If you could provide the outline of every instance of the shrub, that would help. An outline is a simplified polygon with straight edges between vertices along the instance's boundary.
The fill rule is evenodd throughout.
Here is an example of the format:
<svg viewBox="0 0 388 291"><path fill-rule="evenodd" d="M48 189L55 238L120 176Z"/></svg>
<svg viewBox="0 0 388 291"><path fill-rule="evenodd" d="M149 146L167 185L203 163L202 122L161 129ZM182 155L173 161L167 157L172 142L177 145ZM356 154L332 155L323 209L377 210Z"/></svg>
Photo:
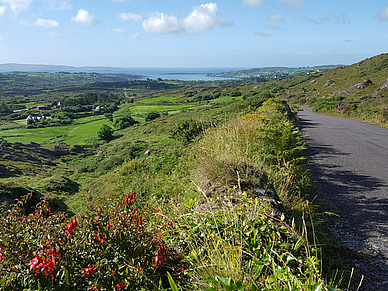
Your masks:
<svg viewBox="0 0 388 291"><path fill-rule="evenodd" d="M26 215L22 214L21 208L27 197L14 206L12 210L0 209L0 290L110 290L114 289L137 290L157 289L158 283L165 270L164 265L170 258L167 246L163 238L163 229L168 229L169 225L162 222L161 217L156 214L156 210L138 201L133 192L123 196L112 197L108 205L101 203L93 208L89 208L85 213L69 218L62 213L52 213L46 200L42 201L33 213Z"/></svg>
<svg viewBox="0 0 388 291"><path fill-rule="evenodd" d="M102 125L99 131L98 132L98 137L102 140L109 141L113 139L113 132L114 132L112 128L111 127L106 125Z"/></svg>
<svg viewBox="0 0 388 291"><path fill-rule="evenodd" d="M186 120L178 124L171 133L171 137L178 140L182 141L184 143L189 143L202 133L203 133L204 129L209 126L209 125L210 124L197 121L190 119L191 120Z"/></svg>
<svg viewBox="0 0 388 291"><path fill-rule="evenodd" d="M114 120L114 126L119 129L124 129L140 122L134 120L131 116L122 116L124 117L119 117Z"/></svg>
<svg viewBox="0 0 388 291"><path fill-rule="evenodd" d="M146 122L149 121L153 120L162 116L160 114L159 112L150 112L146 114L145 120Z"/></svg>

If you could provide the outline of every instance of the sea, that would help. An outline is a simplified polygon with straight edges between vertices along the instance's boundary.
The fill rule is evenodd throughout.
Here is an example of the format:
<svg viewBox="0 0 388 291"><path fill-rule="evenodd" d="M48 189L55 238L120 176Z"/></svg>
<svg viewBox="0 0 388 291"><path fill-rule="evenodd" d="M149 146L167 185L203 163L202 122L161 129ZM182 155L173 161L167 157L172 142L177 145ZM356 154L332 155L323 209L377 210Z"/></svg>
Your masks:
<svg viewBox="0 0 388 291"><path fill-rule="evenodd" d="M107 72L103 73L122 73L134 75L140 75L143 77L140 79L147 79L147 78L155 80L159 78L166 80L172 80L195 81L207 81L224 80L233 79L235 78L213 77L207 75L211 73L216 73L236 71L245 69L247 68L113 68Z"/></svg>

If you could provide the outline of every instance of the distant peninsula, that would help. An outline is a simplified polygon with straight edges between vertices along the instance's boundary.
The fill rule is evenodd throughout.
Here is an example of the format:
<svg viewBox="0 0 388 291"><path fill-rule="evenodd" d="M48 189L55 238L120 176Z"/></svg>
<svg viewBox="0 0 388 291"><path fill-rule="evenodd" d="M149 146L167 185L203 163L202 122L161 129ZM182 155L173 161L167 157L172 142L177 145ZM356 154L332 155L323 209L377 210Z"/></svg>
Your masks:
<svg viewBox="0 0 388 291"><path fill-rule="evenodd" d="M211 73L207 75L213 77L234 78L242 79L245 78L272 78L292 76L303 74L307 74L315 72L327 71L334 68L341 66L342 65L321 65L323 66L305 67L294 68L280 67L275 67L255 68L251 69L234 71L218 73Z"/></svg>

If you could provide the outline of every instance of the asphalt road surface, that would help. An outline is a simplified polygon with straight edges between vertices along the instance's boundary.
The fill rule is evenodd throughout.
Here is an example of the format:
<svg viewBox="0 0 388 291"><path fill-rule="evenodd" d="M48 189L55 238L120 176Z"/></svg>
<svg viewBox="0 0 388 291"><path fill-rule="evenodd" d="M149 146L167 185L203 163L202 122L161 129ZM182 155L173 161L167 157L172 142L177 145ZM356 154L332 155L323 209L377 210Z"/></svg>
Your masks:
<svg viewBox="0 0 388 291"><path fill-rule="evenodd" d="M357 249L368 250L373 255L367 260L361 260L355 265L359 272L365 275L364 282L360 290L388 290L388 129L358 121L313 113L311 108L304 107L298 114L301 122L301 131L307 136L305 140L308 148L305 154L312 163L311 171L317 183L318 194L332 205L340 216L337 220L335 230L337 236L346 244Z"/></svg>

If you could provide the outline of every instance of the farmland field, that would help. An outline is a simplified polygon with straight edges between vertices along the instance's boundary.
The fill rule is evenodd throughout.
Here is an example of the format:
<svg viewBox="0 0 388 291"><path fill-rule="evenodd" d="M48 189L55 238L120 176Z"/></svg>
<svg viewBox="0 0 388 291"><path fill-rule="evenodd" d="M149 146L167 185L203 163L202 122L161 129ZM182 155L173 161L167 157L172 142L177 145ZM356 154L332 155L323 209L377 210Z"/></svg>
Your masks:
<svg viewBox="0 0 388 291"><path fill-rule="evenodd" d="M100 116L90 116L92 117L87 117L76 119L76 124L65 126L38 128L34 128L30 129L24 128L5 130L0 131L0 138L4 138L7 142L18 142L25 143L34 142L44 144L50 143L50 140L60 138L60 141L73 145L75 144L82 145L87 144L86 140L97 136L98 131L103 124L109 124L108 119Z"/></svg>

